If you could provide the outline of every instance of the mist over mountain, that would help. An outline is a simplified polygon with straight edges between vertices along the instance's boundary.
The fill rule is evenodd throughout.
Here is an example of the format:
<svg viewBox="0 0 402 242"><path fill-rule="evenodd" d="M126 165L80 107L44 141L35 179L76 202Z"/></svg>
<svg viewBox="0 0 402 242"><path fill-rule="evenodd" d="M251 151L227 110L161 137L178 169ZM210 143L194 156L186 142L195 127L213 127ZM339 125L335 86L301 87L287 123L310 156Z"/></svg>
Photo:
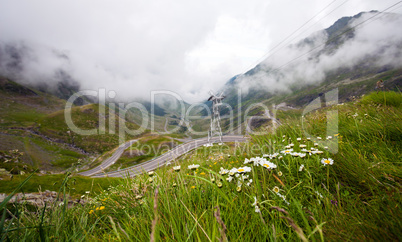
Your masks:
<svg viewBox="0 0 402 242"><path fill-rule="evenodd" d="M54 50L42 47L37 47L29 46L23 42L12 42L8 43L0 42L0 75L8 77L21 83L35 88L41 91L53 94L62 99L68 99L71 95L80 90L80 84L75 78L71 76L72 72L70 64L70 60L67 54Z"/></svg>
<svg viewBox="0 0 402 242"><path fill-rule="evenodd" d="M352 80L366 75L380 73L402 66L402 32L396 31L402 23L401 15L372 11L360 13L354 16L340 18L331 26L295 43L268 53L268 57L255 67L243 74L237 75L230 79L223 88L228 95L227 102L234 105L239 89L242 93L243 100L268 98L277 93L290 93L303 87L330 82L341 75ZM101 66L91 64L80 58L79 54L56 49L33 42L23 41L0 41L0 74L44 92L49 92L65 100L78 90L105 88L118 91L115 101L125 101L142 100L149 109L150 90L159 90L164 85L158 85L151 88L142 84L133 89L131 84L124 88L118 80L125 80L129 83L135 83L136 78L127 76L117 76ZM172 96L158 95L154 100L159 107L167 106L165 109L177 110L176 101L172 101ZM179 86L175 85L171 90L175 91Z"/></svg>
<svg viewBox="0 0 402 242"><path fill-rule="evenodd" d="M402 66L402 32L398 30L402 23L401 15L389 13L381 13L377 11L358 13L354 16L341 18L328 28L317 32L295 44L290 45L271 54L254 68L243 74L235 77L228 81L223 89L233 97L226 102L234 104L237 97L237 93L240 88L244 99L268 98L278 93L290 93L303 87L311 85L317 85L324 82L330 82L340 77L353 80L360 77L384 72Z"/></svg>

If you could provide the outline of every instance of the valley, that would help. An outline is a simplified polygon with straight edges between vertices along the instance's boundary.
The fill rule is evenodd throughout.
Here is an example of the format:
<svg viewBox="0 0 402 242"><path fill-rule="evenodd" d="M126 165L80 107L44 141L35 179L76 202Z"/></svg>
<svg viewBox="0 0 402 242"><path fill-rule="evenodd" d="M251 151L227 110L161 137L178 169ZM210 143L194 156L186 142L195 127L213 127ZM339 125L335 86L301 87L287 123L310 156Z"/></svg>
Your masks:
<svg viewBox="0 0 402 242"><path fill-rule="evenodd" d="M401 241L402 123L402 36L392 29L402 23L402 15L384 11L367 11L339 18L328 27L311 33L295 42L288 43L265 56L255 65L243 73L235 75L220 85L206 79L208 72L220 77L227 69L202 69L194 58L203 48L184 54L170 54L168 58L156 58L143 54L158 45L141 49L141 59L135 62L112 61L107 68L102 65L109 61L109 54L131 55L114 43L107 56L88 64L81 55L103 51L104 47L96 44L78 53L22 42L0 42L0 241L26 240L31 241L188 241L346 241ZM175 75L181 65L187 70L204 71L201 76L193 76L188 73ZM127 17L133 28L146 24L149 20L138 23ZM202 101L187 102L181 95ZM200 95L207 84L211 90ZM156 34L153 28L143 36ZM167 47L158 51L170 53ZM187 60L175 62L180 56Z"/></svg>

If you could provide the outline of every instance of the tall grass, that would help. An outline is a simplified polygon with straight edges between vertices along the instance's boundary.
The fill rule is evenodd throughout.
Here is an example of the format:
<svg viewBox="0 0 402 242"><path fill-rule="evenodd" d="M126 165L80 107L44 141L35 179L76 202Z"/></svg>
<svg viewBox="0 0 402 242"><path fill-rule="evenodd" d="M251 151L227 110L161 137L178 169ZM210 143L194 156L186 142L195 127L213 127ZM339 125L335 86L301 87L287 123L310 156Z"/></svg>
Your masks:
<svg viewBox="0 0 402 242"><path fill-rule="evenodd" d="M100 192L87 205L70 208L55 206L32 213L27 212L23 205L18 205L18 220L6 219L2 225L2 237L12 240L54 240L95 241L105 240L128 241L145 241L151 239L174 241L215 241L219 240L242 241L310 240L314 241L333 240L377 240L396 241L401 240L401 157L402 123L400 118L402 114L400 107L386 103L358 102L326 108L306 116L301 125L301 118L291 117L282 121L283 125L273 134L253 137L250 143L242 145L216 146L212 148L201 148L186 155L172 164L150 175L145 174L132 179L127 178ZM336 108L339 114L339 132L327 138L325 113ZM244 173L250 176L244 181L234 175L231 181L227 181L231 174L220 174L221 168L229 169L249 166L252 171ZM244 164L245 160L279 152L275 158L265 158L278 167L272 169L250 163ZM318 148L312 154L302 158L298 155L281 154L292 143L293 152L304 153L303 149ZM332 153L324 147L333 147L338 145L337 153ZM332 166L321 163L328 158L334 159ZM200 165L195 171L187 168L192 164ZM173 171L172 166L181 165L180 171ZM305 131L313 136L305 136Z"/></svg>

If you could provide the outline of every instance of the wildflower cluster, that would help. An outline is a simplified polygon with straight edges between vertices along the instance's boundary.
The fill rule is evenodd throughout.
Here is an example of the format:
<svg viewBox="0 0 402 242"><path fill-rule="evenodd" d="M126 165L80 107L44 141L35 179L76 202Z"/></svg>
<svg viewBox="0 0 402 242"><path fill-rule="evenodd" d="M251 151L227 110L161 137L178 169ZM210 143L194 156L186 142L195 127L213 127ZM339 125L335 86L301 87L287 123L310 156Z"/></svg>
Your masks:
<svg viewBox="0 0 402 242"><path fill-rule="evenodd" d="M227 175L229 176L225 179L229 182L232 182L235 178L237 181L237 187L236 189L239 193L241 190L241 188L243 184L250 186L252 182L252 179L249 179L249 175L245 173L248 173L252 171L251 167L245 166L243 167L235 168L235 167L230 170L222 168L221 166L219 173L221 175ZM223 186L219 186L217 183L218 187L221 187Z"/></svg>
<svg viewBox="0 0 402 242"><path fill-rule="evenodd" d="M96 211L100 211L106 208L104 207L106 206L102 206L96 207L94 205L94 209L90 210L89 213L90 214L92 214L96 212Z"/></svg>

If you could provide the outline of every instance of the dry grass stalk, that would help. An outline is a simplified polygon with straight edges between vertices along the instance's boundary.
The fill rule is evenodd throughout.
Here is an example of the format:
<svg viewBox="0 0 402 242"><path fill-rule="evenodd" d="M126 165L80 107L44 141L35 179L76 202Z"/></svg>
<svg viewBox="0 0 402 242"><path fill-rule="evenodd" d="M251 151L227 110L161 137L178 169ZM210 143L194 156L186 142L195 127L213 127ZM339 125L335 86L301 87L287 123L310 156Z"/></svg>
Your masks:
<svg viewBox="0 0 402 242"><path fill-rule="evenodd" d="M158 186L155 191L154 206L154 216L155 216L153 221L152 224L152 230L150 238L150 241L153 242L155 241L155 234L156 226L158 218L157 208L158 192Z"/></svg>
<svg viewBox="0 0 402 242"><path fill-rule="evenodd" d="M214 213L214 215L217 221L221 227L220 230L221 236L220 241L228 241L226 236L226 232L227 228L220 216L220 210L219 206L214 207L217 209Z"/></svg>

